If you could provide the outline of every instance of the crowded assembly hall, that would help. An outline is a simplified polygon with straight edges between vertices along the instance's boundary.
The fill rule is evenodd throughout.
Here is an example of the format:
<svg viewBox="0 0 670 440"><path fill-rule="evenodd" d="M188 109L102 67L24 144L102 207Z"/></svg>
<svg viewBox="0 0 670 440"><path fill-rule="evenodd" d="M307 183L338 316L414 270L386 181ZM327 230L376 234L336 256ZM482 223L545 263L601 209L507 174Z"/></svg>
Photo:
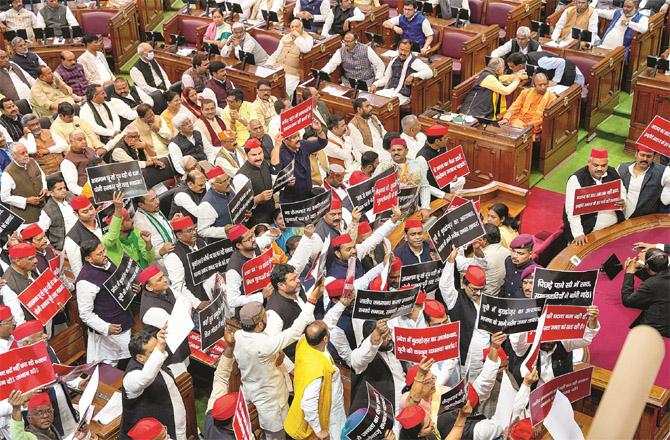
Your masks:
<svg viewBox="0 0 670 440"><path fill-rule="evenodd" d="M670 434L670 0L2 0L0 8L0 440L326 440L667 439Z"/></svg>

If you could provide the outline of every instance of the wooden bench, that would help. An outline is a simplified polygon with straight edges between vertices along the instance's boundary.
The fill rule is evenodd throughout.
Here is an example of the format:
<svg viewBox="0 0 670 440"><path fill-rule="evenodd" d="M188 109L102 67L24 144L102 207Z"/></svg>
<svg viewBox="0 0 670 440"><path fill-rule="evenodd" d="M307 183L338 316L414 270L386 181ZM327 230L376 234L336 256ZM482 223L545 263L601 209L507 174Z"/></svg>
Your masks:
<svg viewBox="0 0 670 440"><path fill-rule="evenodd" d="M56 354L62 363L68 365L78 364L83 359L85 359L86 351L86 342L84 336L84 331L78 322L69 320L74 323L70 325L64 330L56 334L49 340L49 344L54 350ZM75 298L71 298L70 302L76 302Z"/></svg>

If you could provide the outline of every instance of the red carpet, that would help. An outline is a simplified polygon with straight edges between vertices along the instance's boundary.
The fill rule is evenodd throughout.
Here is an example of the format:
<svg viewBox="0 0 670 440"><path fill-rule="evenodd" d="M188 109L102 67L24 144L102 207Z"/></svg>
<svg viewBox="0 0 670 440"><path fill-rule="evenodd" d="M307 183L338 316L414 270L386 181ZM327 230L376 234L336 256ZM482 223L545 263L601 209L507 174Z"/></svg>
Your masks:
<svg viewBox="0 0 670 440"><path fill-rule="evenodd" d="M527 206L522 215L520 232L534 235L540 232L545 231L552 233L559 229L562 223L562 215L565 196L562 194L539 188L534 188L530 190L527 200Z"/></svg>

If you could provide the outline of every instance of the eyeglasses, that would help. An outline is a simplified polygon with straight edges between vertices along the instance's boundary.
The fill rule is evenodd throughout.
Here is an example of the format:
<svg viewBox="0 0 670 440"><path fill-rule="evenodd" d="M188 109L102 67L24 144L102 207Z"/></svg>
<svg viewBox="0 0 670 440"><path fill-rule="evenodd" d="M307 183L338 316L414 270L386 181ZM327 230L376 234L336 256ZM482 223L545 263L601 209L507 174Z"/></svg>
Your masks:
<svg viewBox="0 0 670 440"><path fill-rule="evenodd" d="M470 290L474 293L478 293L480 294L484 292L485 288L475 288L471 286L469 286Z"/></svg>
<svg viewBox="0 0 670 440"><path fill-rule="evenodd" d="M33 410L33 414L38 417L46 417L51 416L55 413L54 412L53 408L46 408L48 409L37 410Z"/></svg>

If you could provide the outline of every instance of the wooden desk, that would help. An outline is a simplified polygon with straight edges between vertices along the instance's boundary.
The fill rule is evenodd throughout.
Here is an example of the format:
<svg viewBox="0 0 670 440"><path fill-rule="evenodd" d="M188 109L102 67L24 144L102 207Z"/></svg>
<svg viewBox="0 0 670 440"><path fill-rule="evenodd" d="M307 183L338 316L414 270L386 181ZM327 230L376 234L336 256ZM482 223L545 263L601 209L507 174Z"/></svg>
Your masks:
<svg viewBox="0 0 670 440"><path fill-rule="evenodd" d="M364 12L366 19L360 22L351 22L350 31L356 33L358 36L358 40L362 42L369 42L364 32L371 32L378 35L382 34L382 23L389 18L389 7L387 4L383 4L378 7L373 7L367 8L361 6L361 10Z"/></svg>
<svg viewBox="0 0 670 440"><path fill-rule="evenodd" d="M334 83L322 81L319 86L321 97L321 101L325 103L332 114L338 114L344 116L347 122L353 117L353 101L351 97L353 93L353 89ZM388 131L400 131L399 117L400 113L400 105L397 97L389 98L365 92L359 92L358 97L365 98L372 104L372 112L380 121ZM306 86L315 86L315 80L311 79L299 85L296 91L300 95Z"/></svg>
<svg viewBox="0 0 670 440"><path fill-rule="evenodd" d="M241 62L233 67L232 66L227 69L227 76L232 81L236 88L243 90L246 100L251 101L255 100L256 94L256 82L260 79L268 79L271 83L271 94L278 98L282 98L286 96L286 88L285 73L283 68L274 68L251 65L246 65L243 71L241 68Z"/></svg>
<svg viewBox="0 0 670 440"><path fill-rule="evenodd" d="M182 76L185 71L192 67L192 57L177 55L174 51L174 47L165 47L163 48L155 48L154 52L156 61L158 62L165 71L172 83L180 81ZM241 64L239 60L217 56L215 59L224 62L227 67L236 67Z"/></svg>
<svg viewBox="0 0 670 440"><path fill-rule="evenodd" d="M164 15L162 0L135 0L140 21L139 20L140 32L142 33L153 30L160 25Z"/></svg>
<svg viewBox="0 0 670 440"><path fill-rule="evenodd" d="M652 119L657 115L670 115L670 77L658 71L655 77L651 76L652 69L648 69L638 76L635 84L634 89L629 132L625 145L625 151L633 154L636 150L636 142L639 137Z"/></svg>
<svg viewBox="0 0 670 440"><path fill-rule="evenodd" d="M490 126L485 129L478 124L468 125L444 121L433 117L438 113L434 110L430 109L419 116L419 120L424 128L434 124L441 124L449 127L449 148L462 144L471 173L467 176L466 185L470 187L481 186L496 181L527 189L531 167L532 145L532 134L530 128L522 130L505 127L494 127Z"/></svg>
<svg viewBox="0 0 670 440"><path fill-rule="evenodd" d="M60 45L54 45L51 39L48 39L46 45L33 43L29 45L30 50L41 57L48 66L53 70L55 70L61 62L60 55L61 51L68 50L74 53L75 57L78 57L86 50L80 39L75 39L74 42Z"/></svg>
<svg viewBox="0 0 670 440"><path fill-rule="evenodd" d="M508 40L516 36L516 32L519 27L524 26L531 27L531 21L536 20L540 20L542 1L540 0L519 1L511 0L497 0L493 1L484 1L482 16L484 20L484 24L494 24L494 22L488 20L488 10L492 3L504 3L516 6L508 11L505 23L498 23L504 32L504 36L501 40Z"/></svg>
<svg viewBox="0 0 670 440"><path fill-rule="evenodd" d="M633 89L634 84L640 74L646 70L646 61L648 55L658 55L660 52L662 35L665 24L665 15L659 12L648 19L648 31L643 34L636 32L634 34L625 69L622 87L624 91L629 92Z"/></svg>

